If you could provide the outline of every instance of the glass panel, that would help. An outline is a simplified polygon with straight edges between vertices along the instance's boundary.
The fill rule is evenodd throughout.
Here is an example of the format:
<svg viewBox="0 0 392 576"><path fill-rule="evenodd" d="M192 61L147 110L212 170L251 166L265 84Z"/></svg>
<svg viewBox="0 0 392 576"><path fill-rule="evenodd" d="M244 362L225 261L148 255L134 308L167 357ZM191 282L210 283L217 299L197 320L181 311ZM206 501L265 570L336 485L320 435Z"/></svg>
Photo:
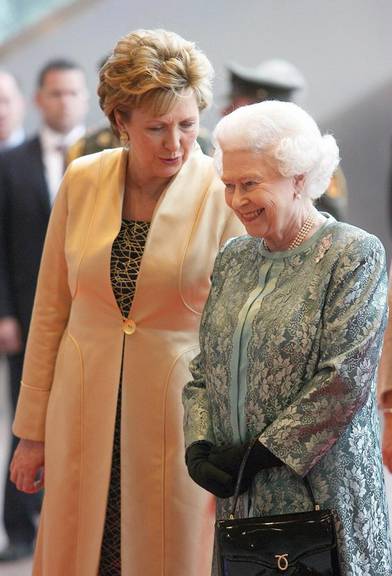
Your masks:
<svg viewBox="0 0 392 576"><path fill-rule="evenodd" d="M0 0L0 43L5 41L18 34L22 33L24 28L34 24L57 9L72 4L77 0Z"/></svg>

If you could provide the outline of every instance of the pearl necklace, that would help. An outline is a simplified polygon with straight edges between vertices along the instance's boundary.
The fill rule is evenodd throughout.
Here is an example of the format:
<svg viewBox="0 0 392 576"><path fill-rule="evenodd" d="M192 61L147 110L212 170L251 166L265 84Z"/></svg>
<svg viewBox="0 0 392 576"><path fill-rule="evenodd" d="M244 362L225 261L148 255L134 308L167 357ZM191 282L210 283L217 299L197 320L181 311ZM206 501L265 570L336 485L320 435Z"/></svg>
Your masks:
<svg viewBox="0 0 392 576"><path fill-rule="evenodd" d="M293 240L288 247L287 250L292 250L298 247L306 238L316 222L316 219L314 215L309 215L305 220L302 226ZM269 252L270 250L265 240L263 240L264 246Z"/></svg>
<svg viewBox="0 0 392 576"><path fill-rule="evenodd" d="M294 239L288 247L288 251L294 249L300 245L305 239L313 227L315 223L315 218L313 215L309 215L304 222L298 233Z"/></svg>

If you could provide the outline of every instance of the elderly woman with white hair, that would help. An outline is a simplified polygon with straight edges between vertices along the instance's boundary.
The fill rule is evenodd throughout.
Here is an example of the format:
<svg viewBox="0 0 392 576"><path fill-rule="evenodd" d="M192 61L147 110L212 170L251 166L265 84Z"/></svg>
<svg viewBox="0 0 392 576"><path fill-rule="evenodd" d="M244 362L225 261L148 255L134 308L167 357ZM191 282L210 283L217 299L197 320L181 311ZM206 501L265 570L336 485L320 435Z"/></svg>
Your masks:
<svg viewBox="0 0 392 576"><path fill-rule="evenodd" d="M339 151L333 135L323 135L311 117L293 103L267 101L238 109L221 120L215 130L217 164L225 187L226 201L246 228L249 235L229 241L216 258L209 298L203 313L200 336L201 352L191 364L192 379L183 391L187 467L194 481L217 496L217 518L228 518L240 463L251 438L258 437L245 468L240 505L240 514L259 516L307 511L313 509L303 479L306 475L321 507L334 510L341 572L345 576L390 576L392 564L375 398L375 378L386 318L386 276L384 248L375 236L318 211L312 202L322 194L339 162Z"/></svg>

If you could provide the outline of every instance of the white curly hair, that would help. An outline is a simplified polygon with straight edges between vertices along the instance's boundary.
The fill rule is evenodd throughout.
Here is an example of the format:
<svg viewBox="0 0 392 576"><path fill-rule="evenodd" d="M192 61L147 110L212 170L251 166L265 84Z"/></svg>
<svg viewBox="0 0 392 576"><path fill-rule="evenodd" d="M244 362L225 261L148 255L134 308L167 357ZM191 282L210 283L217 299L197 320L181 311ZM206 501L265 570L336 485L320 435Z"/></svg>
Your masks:
<svg viewBox="0 0 392 576"><path fill-rule="evenodd" d="M224 151L241 150L258 151L272 161L282 176L289 177L297 175L304 175L304 185L303 194L314 200L320 197L326 190L333 174L339 163L339 149L335 139L331 134L322 135L316 123L311 116L295 103L272 100L249 105L239 108L221 119L218 123L213 133L215 148L215 164L220 174L222 170L222 155Z"/></svg>

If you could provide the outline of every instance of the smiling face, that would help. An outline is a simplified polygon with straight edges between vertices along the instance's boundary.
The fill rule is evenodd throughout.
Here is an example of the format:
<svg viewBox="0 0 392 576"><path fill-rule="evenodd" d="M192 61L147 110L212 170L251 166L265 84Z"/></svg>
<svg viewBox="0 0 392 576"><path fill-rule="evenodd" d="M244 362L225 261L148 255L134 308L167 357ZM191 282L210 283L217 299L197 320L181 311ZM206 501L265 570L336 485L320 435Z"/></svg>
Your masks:
<svg viewBox="0 0 392 576"><path fill-rule="evenodd" d="M127 132L130 144L130 163L132 171L140 176L147 175L151 178L164 179L169 179L177 173L188 158L198 134L199 126L199 111L195 95L190 92L176 102L172 108L165 114L157 116L148 108L144 107L138 108L131 111L128 118L117 112L116 119L119 130Z"/></svg>
<svg viewBox="0 0 392 576"><path fill-rule="evenodd" d="M225 185L225 198L228 205L236 214L246 228L248 233L253 236L264 238L272 244L278 244L291 236L291 231L297 227L302 203L298 202L303 180L302 176L294 177L283 177L271 161L261 152L236 150L238 151L223 151L222 163L223 171L221 178Z"/></svg>

